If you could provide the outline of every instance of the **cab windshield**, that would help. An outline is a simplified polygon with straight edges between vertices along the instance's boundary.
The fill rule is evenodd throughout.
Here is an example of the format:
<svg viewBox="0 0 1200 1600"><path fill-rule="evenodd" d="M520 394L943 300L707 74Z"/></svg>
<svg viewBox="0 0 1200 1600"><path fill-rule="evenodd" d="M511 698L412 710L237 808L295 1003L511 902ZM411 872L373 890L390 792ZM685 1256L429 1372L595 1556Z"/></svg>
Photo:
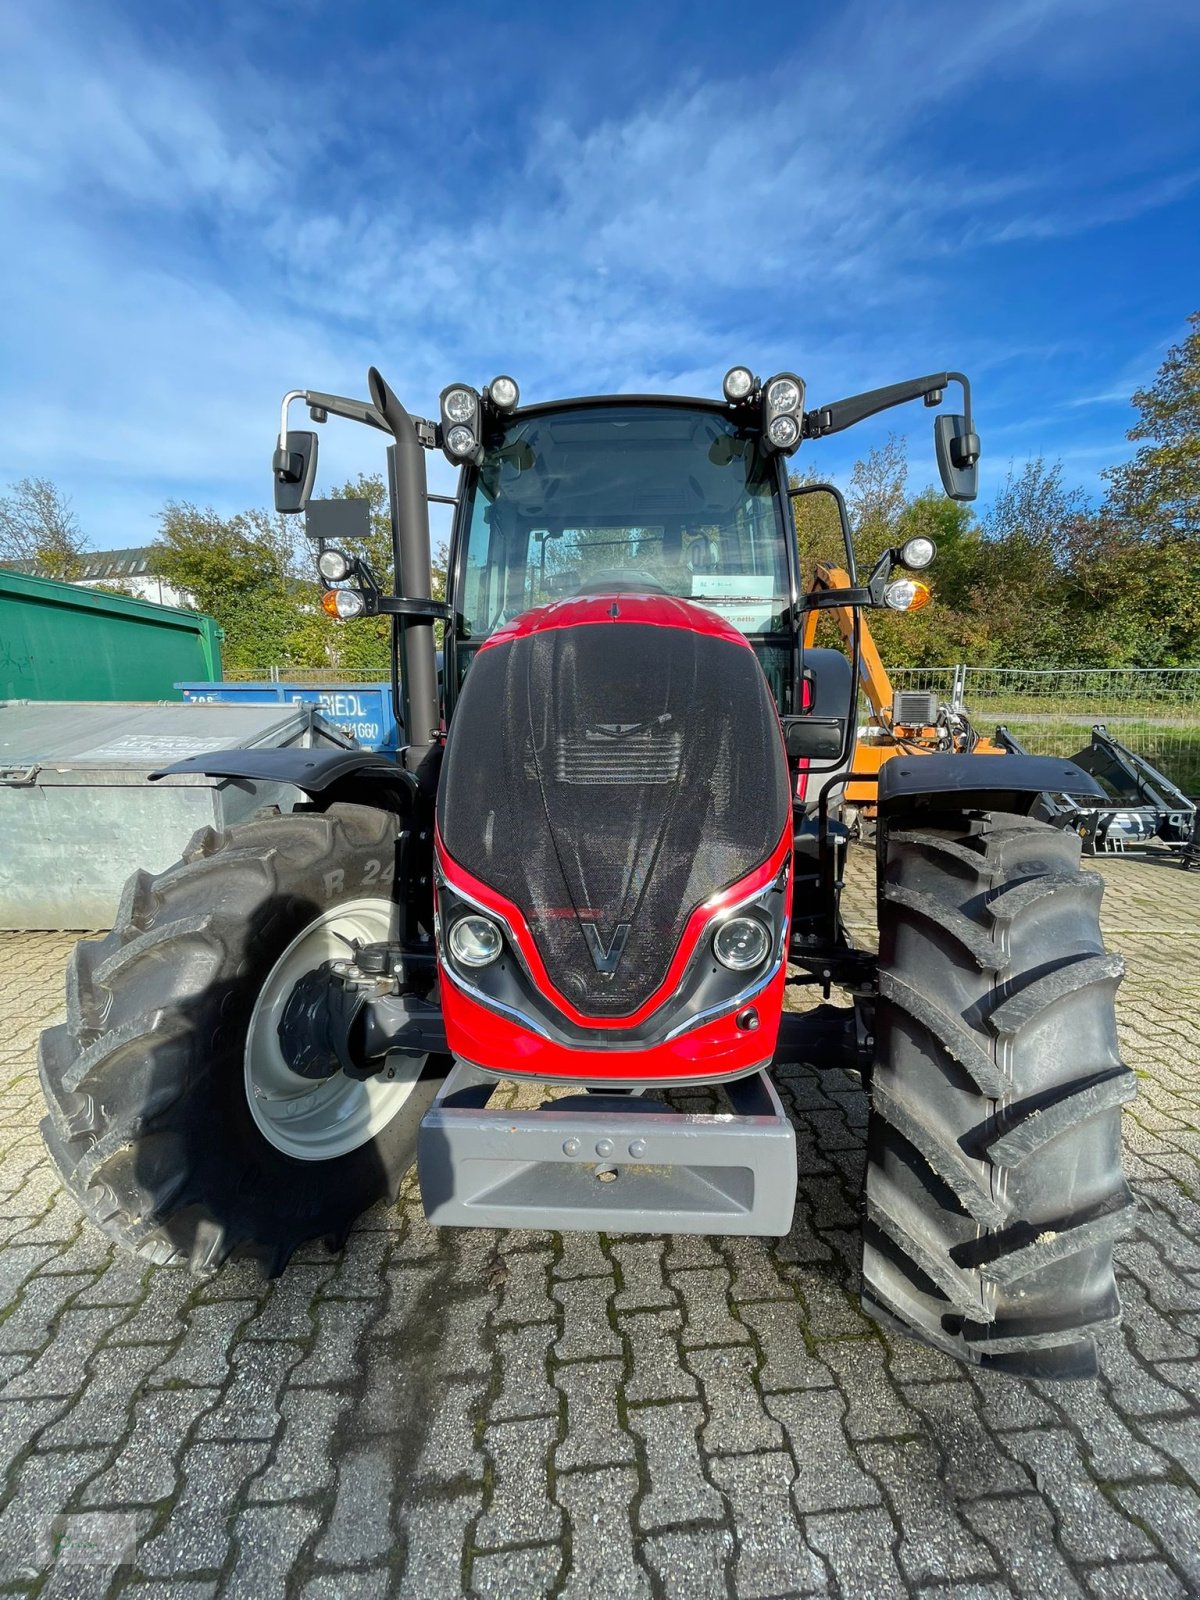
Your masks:
<svg viewBox="0 0 1200 1600"><path fill-rule="evenodd" d="M774 464L724 414L707 410L640 404L580 407L514 420L500 439L493 441L474 481L466 543L459 568L458 626L460 639L477 642L514 617L540 604L608 588L637 588L689 598L718 612L747 635L760 637L784 630L788 595L785 547L773 492Z"/></svg>

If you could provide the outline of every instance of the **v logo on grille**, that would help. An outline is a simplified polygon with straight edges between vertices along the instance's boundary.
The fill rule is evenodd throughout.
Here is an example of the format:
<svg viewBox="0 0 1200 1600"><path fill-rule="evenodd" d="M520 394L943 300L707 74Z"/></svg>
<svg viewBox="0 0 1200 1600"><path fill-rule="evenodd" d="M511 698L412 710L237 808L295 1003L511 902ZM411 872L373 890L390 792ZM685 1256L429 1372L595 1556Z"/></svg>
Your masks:
<svg viewBox="0 0 1200 1600"><path fill-rule="evenodd" d="M581 923L582 929L594 964L598 972L608 977L615 973L630 932L630 923L622 922L615 926L607 948L603 944L596 923Z"/></svg>

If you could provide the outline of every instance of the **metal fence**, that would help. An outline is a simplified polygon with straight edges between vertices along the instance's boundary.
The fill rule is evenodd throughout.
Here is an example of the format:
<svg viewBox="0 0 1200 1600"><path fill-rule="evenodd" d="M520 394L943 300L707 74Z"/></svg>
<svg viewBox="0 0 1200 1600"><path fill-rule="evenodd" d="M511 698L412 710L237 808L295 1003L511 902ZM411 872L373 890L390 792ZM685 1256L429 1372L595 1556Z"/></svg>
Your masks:
<svg viewBox="0 0 1200 1600"><path fill-rule="evenodd" d="M330 687L387 681L391 669L385 664L379 668L321 668L275 665L252 669L231 669L225 673L225 682L260 682L303 686Z"/></svg>
<svg viewBox="0 0 1200 1600"><path fill-rule="evenodd" d="M943 700L951 700L957 677L961 682L965 704L980 732L988 733L1001 723L1032 753L1069 756L1089 742L1091 725L1103 722L1114 736L1161 770L1190 794L1200 794L1200 669L1030 669L959 666L953 667L889 669L895 688L932 690Z"/></svg>

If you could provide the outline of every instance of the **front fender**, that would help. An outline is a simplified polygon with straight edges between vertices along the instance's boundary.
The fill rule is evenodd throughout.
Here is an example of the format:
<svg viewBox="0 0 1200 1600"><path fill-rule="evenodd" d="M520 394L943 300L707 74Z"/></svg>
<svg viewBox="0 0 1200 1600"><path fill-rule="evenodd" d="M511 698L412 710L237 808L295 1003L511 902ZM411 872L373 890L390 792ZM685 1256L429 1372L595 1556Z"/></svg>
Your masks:
<svg viewBox="0 0 1200 1600"><path fill-rule="evenodd" d="M1104 799L1104 792L1094 778L1072 761L1049 757L1007 753L1003 755L936 753L927 755L893 758L883 764L879 778L878 798L881 814L903 810L944 808L948 801L956 811L977 808L1028 815L1041 793L1065 793Z"/></svg>
<svg viewBox="0 0 1200 1600"><path fill-rule="evenodd" d="M171 776L200 775L231 780L250 780L295 786L323 809L336 801L368 805L385 810L408 812L422 789L418 778L384 755L363 750L297 748L227 749L190 757L149 775L152 781Z"/></svg>

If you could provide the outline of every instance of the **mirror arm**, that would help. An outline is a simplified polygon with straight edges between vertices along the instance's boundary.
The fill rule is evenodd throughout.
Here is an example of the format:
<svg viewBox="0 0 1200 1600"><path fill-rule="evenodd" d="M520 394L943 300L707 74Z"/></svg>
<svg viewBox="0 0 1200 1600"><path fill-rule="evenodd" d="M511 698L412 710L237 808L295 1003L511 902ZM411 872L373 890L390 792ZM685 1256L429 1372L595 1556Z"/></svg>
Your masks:
<svg viewBox="0 0 1200 1600"><path fill-rule="evenodd" d="M964 392L964 411L968 433L973 432L969 381L959 372L942 372L865 392L804 413L803 437L814 438L842 431L879 412L918 399L924 399L929 406L940 403L942 392L950 382L959 382Z"/></svg>

